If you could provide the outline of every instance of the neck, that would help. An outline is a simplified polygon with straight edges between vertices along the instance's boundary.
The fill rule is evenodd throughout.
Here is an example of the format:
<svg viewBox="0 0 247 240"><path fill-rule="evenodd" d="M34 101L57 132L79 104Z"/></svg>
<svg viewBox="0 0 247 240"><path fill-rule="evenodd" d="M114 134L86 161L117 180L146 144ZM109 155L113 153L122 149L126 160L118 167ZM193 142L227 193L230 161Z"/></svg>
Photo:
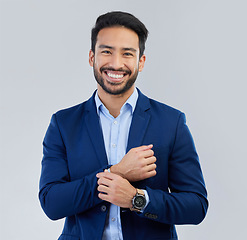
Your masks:
<svg viewBox="0 0 247 240"><path fill-rule="evenodd" d="M113 95L106 92L98 85L98 95L100 99L104 105L108 110L111 115L116 118L120 113L120 111L122 107L127 100L132 94L134 91L134 86L126 92L123 94L117 95Z"/></svg>

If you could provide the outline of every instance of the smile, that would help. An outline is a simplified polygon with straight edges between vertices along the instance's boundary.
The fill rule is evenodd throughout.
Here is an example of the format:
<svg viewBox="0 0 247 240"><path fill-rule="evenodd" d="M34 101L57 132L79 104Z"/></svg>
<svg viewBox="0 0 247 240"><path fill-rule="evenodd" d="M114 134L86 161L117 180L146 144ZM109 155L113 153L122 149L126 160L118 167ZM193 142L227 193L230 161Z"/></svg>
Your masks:
<svg viewBox="0 0 247 240"><path fill-rule="evenodd" d="M127 77L128 73L124 71L119 71L111 70L108 69L103 71L103 73L106 75L106 79L109 83L114 85L122 83L124 80L126 75Z"/></svg>
<svg viewBox="0 0 247 240"><path fill-rule="evenodd" d="M120 79L124 77L124 74L118 74L108 73L109 72L105 73L110 77L116 79Z"/></svg>
<svg viewBox="0 0 247 240"><path fill-rule="evenodd" d="M123 80L126 75L131 75L131 71L129 70L118 69L118 70L111 68L103 67L99 70L107 76L108 80L113 81L119 82Z"/></svg>

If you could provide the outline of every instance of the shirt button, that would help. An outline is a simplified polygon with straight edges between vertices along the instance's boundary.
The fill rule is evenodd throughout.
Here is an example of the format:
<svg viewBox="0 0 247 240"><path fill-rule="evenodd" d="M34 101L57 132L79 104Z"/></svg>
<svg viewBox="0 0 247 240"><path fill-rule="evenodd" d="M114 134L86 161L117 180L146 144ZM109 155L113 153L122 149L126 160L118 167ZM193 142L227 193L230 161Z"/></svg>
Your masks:
<svg viewBox="0 0 247 240"><path fill-rule="evenodd" d="M115 119L114 124L116 125L118 123Z"/></svg>
<svg viewBox="0 0 247 240"><path fill-rule="evenodd" d="M104 212L106 211L107 207L104 205L101 206L101 211Z"/></svg>
<svg viewBox="0 0 247 240"><path fill-rule="evenodd" d="M116 148L116 144L112 144L112 147L115 148Z"/></svg>
<svg viewBox="0 0 247 240"><path fill-rule="evenodd" d="M110 219L113 221L111 222L115 222L116 219L114 218Z"/></svg>

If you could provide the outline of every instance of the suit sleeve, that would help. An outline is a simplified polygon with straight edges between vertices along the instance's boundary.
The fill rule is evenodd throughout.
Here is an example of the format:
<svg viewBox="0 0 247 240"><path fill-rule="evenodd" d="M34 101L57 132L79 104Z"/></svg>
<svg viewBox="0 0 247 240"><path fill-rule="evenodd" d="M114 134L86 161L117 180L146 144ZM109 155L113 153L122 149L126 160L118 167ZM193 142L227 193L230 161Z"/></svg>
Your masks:
<svg viewBox="0 0 247 240"><path fill-rule="evenodd" d="M142 216L153 219L153 220L168 224L199 224L205 217L208 207L207 194L203 177L198 157L192 137L186 123L184 114L180 113L177 126L175 139L169 159L168 170L169 191L155 190L148 187L146 189L149 195L150 201Z"/></svg>
<svg viewBox="0 0 247 240"><path fill-rule="evenodd" d="M40 202L43 209L46 214L50 219L55 220L68 216L83 212L93 207L102 202L97 195L97 182L96 173L102 171L107 167L100 169L96 172L93 172L89 175L85 176L81 179L73 181L70 180L66 151L66 149L56 119L56 115L53 115L43 142L43 154L39 196Z"/></svg>

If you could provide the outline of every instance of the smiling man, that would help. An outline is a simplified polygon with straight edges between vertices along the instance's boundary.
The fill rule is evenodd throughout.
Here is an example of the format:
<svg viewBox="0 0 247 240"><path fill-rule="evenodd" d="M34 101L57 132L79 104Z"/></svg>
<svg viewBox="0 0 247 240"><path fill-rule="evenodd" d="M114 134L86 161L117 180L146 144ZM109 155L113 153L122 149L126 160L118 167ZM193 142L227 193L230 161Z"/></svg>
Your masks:
<svg viewBox="0 0 247 240"><path fill-rule="evenodd" d="M89 63L93 68L95 78L97 82L97 89L89 100L71 108L59 111L53 115L43 143L44 149L39 196L41 205L48 217L54 220L66 217L64 228L59 240L94 239L112 240L119 239L135 240L142 239L160 239L173 240L178 239L175 228L175 224L199 224L205 217L208 205L206 190L198 157L190 132L185 122L184 113L151 99L142 94L140 90L135 87L135 82L145 63L146 57L144 53L148 32L144 24L131 14L122 12L111 12L100 16L97 20L91 36L91 49L89 53Z"/></svg>

